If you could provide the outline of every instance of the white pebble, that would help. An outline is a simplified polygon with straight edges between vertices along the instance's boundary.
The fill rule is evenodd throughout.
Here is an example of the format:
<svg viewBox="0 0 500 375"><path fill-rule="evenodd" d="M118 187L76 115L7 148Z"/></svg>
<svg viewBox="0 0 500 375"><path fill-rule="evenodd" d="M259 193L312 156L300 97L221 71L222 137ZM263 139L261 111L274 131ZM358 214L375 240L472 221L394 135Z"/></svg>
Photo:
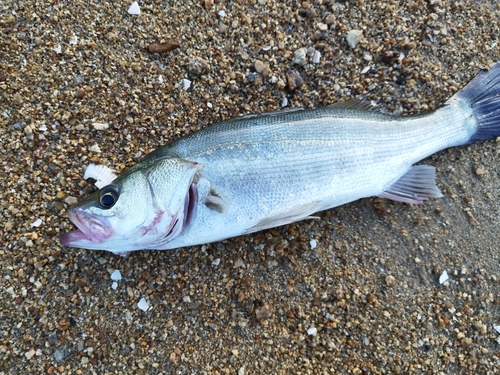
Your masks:
<svg viewBox="0 0 500 375"><path fill-rule="evenodd" d="M101 151L98 145L96 144L95 144L89 148L90 151L94 153L98 153L97 154L101 153Z"/></svg>
<svg viewBox="0 0 500 375"><path fill-rule="evenodd" d="M139 15L140 13L140 8L137 2L135 2L137 1L133 2L128 10L128 13L132 15Z"/></svg>
<svg viewBox="0 0 500 375"><path fill-rule="evenodd" d="M214 266L218 266L220 264L221 260L220 258L216 258L212 263Z"/></svg>
<svg viewBox="0 0 500 375"><path fill-rule="evenodd" d="M365 74L366 73L370 70L370 66L366 66L361 72L361 74Z"/></svg>
<svg viewBox="0 0 500 375"><path fill-rule="evenodd" d="M162 75L159 75L157 79L158 83L162 84L164 82L163 79Z"/></svg>
<svg viewBox="0 0 500 375"><path fill-rule="evenodd" d="M96 130L105 130L109 128L109 125L106 123L93 122L92 125Z"/></svg>
<svg viewBox="0 0 500 375"><path fill-rule="evenodd" d="M118 286L118 284L115 280L112 284L112 286L111 286L113 290L116 290Z"/></svg>
<svg viewBox="0 0 500 375"><path fill-rule="evenodd" d="M317 246L317 241L314 239L313 238L310 242L311 249L315 249Z"/></svg>
<svg viewBox="0 0 500 375"><path fill-rule="evenodd" d="M60 46L59 44L55 46L53 50L58 54L60 54L62 50L61 45Z"/></svg>
<svg viewBox="0 0 500 375"><path fill-rule="evenodd" d="M363 32L362 30L353 30L349 31L346 37L346 40L349 46L354 49L361 40L361 39Z"/></svg>
<svg viewBox="0 0 500 375"><path fill-rule="evenodd" d="M224 17L226 16L226 12L223 10L222 10L218 12L218 14L220 17Z"/></svg>
<svg viewBox="0 0 500 375"><path fill-rule="evenodd" d="M144 297L139 301L138 305L139 309L141 309L143 311L147 311L151 308L150 307L147 302L145 298Z"/></svg>
<svg viewBox="0 0 500 375"><path fill-rule="evenodd" d="M77 199L74 197L70 196L66 198L65 197L64 202L69 205L73 205L77 203Z"/></svg>
<svg viewBox="0 0 500 375"><path fill-rule="evenodd" d="M42 223L42 219L38 218L29 226L34 227L39 227Z"/></svg>
<svg viewBox="0 0 500 375"><path fill-rule="evenodd" d="M122 279L122 276L120 271L118 270L114 270L111 275L110 278L113 280L118 281Z"/></svg>
<svg viewBox="0 0 500 375"><path fill-rule="evenodd" d="M307 334L310 336L313 336L317 334L317 328L313 327L312 327L307 330Z"/></svg>
<svg viewBox="0 0 500 375"><path fill-rule="evenodd" d="M449 277L447 272L446 270L444 271L443 272L439 278L439 283L442 284L443 284L449 280Z"/></svg>
<svg viewBox="0 0 500 375"><path fill-rule="evenodd" d="M314 53L312 60L313 63L318 64L320 62L321 54L319 51L315 50Z"/></svg>
<svg viewBox="0 0 500 375"><path fill-rule="evenodd" d="M72 35L70 39L69 40L69 44L72 45L77 45L78 41L78 37L76 35Z"/></svg>
<svg viewBox="0 0 500 375"><path fill-rule="evenodd" d="M288 99L285 97L283 97L281 101L281 107L286 107L288 104Z"/></svg>
<svg viewBox="0 0 500 375"><path fill-rule="evenodd" d="M44 123L43 125L42 125L39 127L39 131L45 132L48 128L47 127Z"/></svg>
<svg viewBox="0 0 500 375"><path fill-rule="evenodd" d="M493 327L496 332L500 334L500 325L497 325L493 326Z"/></svg>
<svg viewBox="0 0 500 375"><path fill-rule="evenodd" d="M213 106L211 102L207 102L207 108L208 106L211 110L213 107Z"/></svg>

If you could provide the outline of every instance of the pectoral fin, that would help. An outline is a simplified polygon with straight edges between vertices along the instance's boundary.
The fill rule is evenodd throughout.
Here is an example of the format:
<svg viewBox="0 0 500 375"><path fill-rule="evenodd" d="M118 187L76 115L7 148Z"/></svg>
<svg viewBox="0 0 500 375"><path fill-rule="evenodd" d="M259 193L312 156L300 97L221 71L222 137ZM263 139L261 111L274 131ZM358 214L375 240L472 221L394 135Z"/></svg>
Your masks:
<svg viewBox="0 0 500 375"><path fill-rule="evenodd" d="M418 165L412 167L409 171L382 193L379 197L407 203L420 204L430 198L438 198L443 196L435 182L435 167L424 165Z"/></svg>
<svg viewBox="0 0 500 375"><path fill-rule="evenodd" d="M317 211L320 201L315 201L304 205L300 205L286 211L282 211L262 220L255 225L251 227L247 230L247 233L255 232L269 228L285 225L293 222L302 220L310 217L310 215Z"/></svg>

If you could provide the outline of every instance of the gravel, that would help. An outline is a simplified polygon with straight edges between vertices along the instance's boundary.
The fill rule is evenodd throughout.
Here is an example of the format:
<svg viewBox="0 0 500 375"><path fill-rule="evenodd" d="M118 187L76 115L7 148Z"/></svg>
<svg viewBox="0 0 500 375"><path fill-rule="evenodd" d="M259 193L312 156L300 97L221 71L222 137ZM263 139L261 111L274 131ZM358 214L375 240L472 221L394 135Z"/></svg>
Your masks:
<svg viewBox="0 0 500 375"><path fill-rule="evenodd" d="M30 1L4 0L0 6L0 211L3 224L0 229L0 374L321 374L326 373L379 374L494 374L500 372L500 266L498 142L492 141L442 151L424 162L437 166L438 185L446 196L417 206L370 198L317 214L320 218L204 246L161 252L136 252L125 259L106 252L62 248L57 237L72 228L66 209L95 189L81 177L88 163L104 164L119 174L162 144L221 120L240 115L296 107L312 108L363 95L387 113L409 115L436 108L469 81L479 70L499 60L500 6L496 1L416 0L396 3L377 0L368 2L332 1L287 2L266 1L140 1L140 14L129 15L130 2ZM121 280L111 289L112 270L120 270ZM360 41L345 39L357 29ZM439 283L445 271L449 279Z"/></svg>

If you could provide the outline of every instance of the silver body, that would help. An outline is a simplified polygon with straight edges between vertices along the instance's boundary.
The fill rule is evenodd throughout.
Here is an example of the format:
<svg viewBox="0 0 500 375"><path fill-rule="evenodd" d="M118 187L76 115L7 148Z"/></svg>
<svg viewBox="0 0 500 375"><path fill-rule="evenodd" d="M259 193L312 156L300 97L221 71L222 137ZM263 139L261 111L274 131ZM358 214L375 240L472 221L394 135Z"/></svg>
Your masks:
<svg viewBox="0 0 500 375"><path fill-rule="evenodd" d="M292 113L256 116L234 119L217 124L167 145L156 151L157 155L173 156L200 163L199 197L195 215L181 235L171 240L164 248L174 248L212 242L303 219L315 212L344 204L360 198L379 195L408 171L414 163L442 149L467 143L478 127L470 105L454 96L442 107L432 112L412 117L392 117L375 112L329 107ZM222 214L203 201L208 193L208 184L225 203Z"/></svg>

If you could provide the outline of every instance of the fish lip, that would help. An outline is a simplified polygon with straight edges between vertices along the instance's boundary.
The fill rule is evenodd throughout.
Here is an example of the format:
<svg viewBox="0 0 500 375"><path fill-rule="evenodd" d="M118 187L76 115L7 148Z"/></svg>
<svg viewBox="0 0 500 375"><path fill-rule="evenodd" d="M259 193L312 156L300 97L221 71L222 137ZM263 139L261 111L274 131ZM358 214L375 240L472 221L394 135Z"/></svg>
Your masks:
<svg viewBox="0 0 500 375"><path fill-rule="evenodd" d="M111 237L114 233L107 219L101 217L98 221L94 215L84 212L78 209L73 209L68 212L68 216L72 222L76 225L78 229L69 232L62 235L60 238L61 243L66 246L76 246L83 243L88 243L88 242L96 244L104 242Z"/></svg>

